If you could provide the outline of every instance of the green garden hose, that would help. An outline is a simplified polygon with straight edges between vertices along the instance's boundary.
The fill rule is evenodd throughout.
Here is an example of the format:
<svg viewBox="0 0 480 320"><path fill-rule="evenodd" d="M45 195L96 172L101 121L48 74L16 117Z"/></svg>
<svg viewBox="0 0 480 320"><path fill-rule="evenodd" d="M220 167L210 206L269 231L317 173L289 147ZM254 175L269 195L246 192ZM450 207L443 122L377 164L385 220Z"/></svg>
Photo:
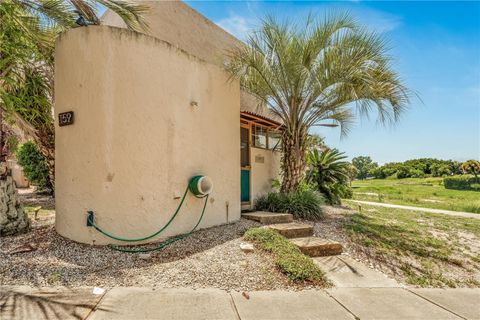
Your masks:
<svg viewBox="0 0 480 320"><path fill-rule="evenodd" d="M195 226L189 232L174 238L170 239L165 242L162 243L155 247L151 248L130 249L126 249L111 245L109 247L113 249L119 251L133 253L148 252L153 251L160 250L171 244L189 236L190 235L194 232L200 223L203 218L207 203L208 199L208 195L207 195L203 197L205 198L205 200L201 215Z"/></svg>
<svg viewBox="0 0 480 320"><path fill-rule="evenodd" d="M203 218L207 203L209 194L211 191L211 186L207 193L200 187L201 181L206 178L202 176L195 176L191 178L178 206L174 213L167 223L160 229L154 233L148 236L140 238L124 238L113 235L105 231L96 225L93 220L93 215L89 215L87 218L87 225L92 226L98 231L106 236L115 240L126 242L138 242L150 239L156 236L165 230L173 221L179 212L183 204L189 189L196 198L205 198L205 201L201 215L197 223L191 231L178 237L171 239L154 248L144 249L124 249L111 245L109 246L113 249L124 252L145 252L163 249L165 247L188 236L195 231Z"/></svg>

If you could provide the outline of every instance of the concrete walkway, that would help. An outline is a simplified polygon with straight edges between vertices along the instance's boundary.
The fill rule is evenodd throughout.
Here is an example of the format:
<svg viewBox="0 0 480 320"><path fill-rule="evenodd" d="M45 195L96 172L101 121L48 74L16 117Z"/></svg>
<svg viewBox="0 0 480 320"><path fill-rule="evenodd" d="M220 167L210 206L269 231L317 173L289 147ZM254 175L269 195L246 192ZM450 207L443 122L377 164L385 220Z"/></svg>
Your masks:
<svg viewBox="0 0 480 320"><path fill-rule="evenodd" d="M333 284L336 288L372 288L376 287L380 288L393 287L404 287L393 279L389 278L381 272L368 267L368 266L345 255L336 255L338 256L317 257L313 258L314 262L325 272L327 277Z"/></svg>
<svg viewBox="0 0 480 320"><path fill-rule="evenodd" d="M419 207L400 205L385 203L374 202L355 200L348 200L351 202L369 205L376 206L391 208L403 209L423 212L439 214L469 218L480 219L480 214L471 213L467 212L461 212L445 210Z"/></svg>
<svg viewBox="0 0 480 320"><path fill-rule="evenodd" d="M244 293L236 292L228 292L216 289L162 289L127 287L117 287L94 295L93 288L49 288L39 289L24 287L0 287L0 320L19 319L86 319L90 320L121 319L226 319L238 320L257 319L293 320L310 319L480 319L480 289L418 289L396 288L338 288L323 290L311 290L295 292L287 291L261 291Z"/></svg>

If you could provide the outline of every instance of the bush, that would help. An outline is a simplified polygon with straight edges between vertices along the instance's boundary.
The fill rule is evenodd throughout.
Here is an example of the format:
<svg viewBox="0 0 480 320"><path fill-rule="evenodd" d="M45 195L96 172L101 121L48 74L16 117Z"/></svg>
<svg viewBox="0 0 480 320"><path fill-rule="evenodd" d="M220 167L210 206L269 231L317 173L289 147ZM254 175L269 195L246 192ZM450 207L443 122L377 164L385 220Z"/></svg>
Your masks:
<svg viewBox="0 0 480 320"><path fill-rule="evenodd" d="M20 166L22 166L26 177L31 183L37 185L40 189L52 191L52 184L49 176L47 163L44 157L40 152L36 144L31 141L28 141L19 147L16 153L17 161Z"/></svg>
<svg viewBox="0 0 480 320"><path fill-rule="evenodd" d="M317 190L324 196L327 203L332 205L337 204L341 204L341 198L348 198L352 196L353 192L349 186L351 179L357 171L356 167L344 160L347 158L344 153L334 149L329 149L319 150L315 149L308 152L306 156L307 167L305 180L312 190Z"/></svg>
<svg viewBox="0 0 480 320"><path fill-rule="evenodd" d="M410 177L410 169L406 166L399 166L396 173L396 177L399 179L407 178Z"/></svg>
<svg viewBox="0 0 480 320"><path fill-rule="evenodd" d="M417 169L410 169L409 172L409 177L414 178L423 178L425 177L425 173L421 170Z"/></svg>
<svg viewBox="0 0 480 320"><path fill-rule="evenodd" d="M323 271L314 263L312 259L306 256L293 244L290 241L273 230L268 228L252 228L246 232L244 236L245 240L252 241L258 244L262 249L271 253L275 256L275 262L279 269L289 277L292 281L307 281L317 283L328 284L328 282Z"/></svg>
<svg viewBox="0 0 480 320"><path fill-rule="evenodd" d="M446 189L469 190L480 191L480 179L476 179L475 177L468 175L461 175L463 176L459 176L445 177L443 180L444 186Z"/></svg>
<svg viewBox="0 0 480 320"><path fill-rule="evenodd" d="M321 206L325 203L324 198L317 192L309 190L298 190L298 191L286 194L282 193L272 192L258 198L256 200L255 206L257 210L261 210L273 212L286 213L292 213L296 218L311 219L319 219L323 215Z"/></svg>

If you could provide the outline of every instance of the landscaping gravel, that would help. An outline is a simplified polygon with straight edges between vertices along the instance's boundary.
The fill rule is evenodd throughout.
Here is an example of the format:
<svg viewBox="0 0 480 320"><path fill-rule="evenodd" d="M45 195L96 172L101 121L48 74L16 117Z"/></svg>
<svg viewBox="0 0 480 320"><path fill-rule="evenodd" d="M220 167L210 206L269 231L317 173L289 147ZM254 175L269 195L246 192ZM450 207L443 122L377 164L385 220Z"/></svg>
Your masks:
<svg viewBox="0 0 480 320"><path fill-rule="evenodd" d="M303 289L312 287L293 283L276 268L271 257L257 249L252 253L244 253L240 247L244 231L259 224L242 218L239 222L197 231L189 237L173 244L163 250L144 254L121 253L105 247L97 247L73 242L58 235L51 224L45 225L34 221L34 229L26 234L15 236L0 238L0 285L58 286L97 286L101 287L126 286L183 287L197 288L212 287L229 290L241 290ZM12 250L22 251L22 249L34 251L11 254Z"/></svg>

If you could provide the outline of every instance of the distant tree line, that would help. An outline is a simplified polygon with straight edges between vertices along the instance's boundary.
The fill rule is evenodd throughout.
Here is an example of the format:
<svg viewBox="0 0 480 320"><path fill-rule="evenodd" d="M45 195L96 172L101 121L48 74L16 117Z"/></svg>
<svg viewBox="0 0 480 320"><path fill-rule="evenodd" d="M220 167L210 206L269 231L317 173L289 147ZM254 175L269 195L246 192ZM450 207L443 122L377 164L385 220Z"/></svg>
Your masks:
<svg viewBox="0 0 480 320"><path fill-rule="evenodd" d="M422 178L428 176L435 177L439 177L463 174L472 174L476 176L480 170L480 162L476 160L470 160L463 163L452 160L443 160L431 158L424 158L408 160L403 162L391 162L380 166L368 156L359 156L352 159L352 164L357 168L357 179L363 179L370 178L383 179L391 177L400 179L405 178Z"/></svg>

